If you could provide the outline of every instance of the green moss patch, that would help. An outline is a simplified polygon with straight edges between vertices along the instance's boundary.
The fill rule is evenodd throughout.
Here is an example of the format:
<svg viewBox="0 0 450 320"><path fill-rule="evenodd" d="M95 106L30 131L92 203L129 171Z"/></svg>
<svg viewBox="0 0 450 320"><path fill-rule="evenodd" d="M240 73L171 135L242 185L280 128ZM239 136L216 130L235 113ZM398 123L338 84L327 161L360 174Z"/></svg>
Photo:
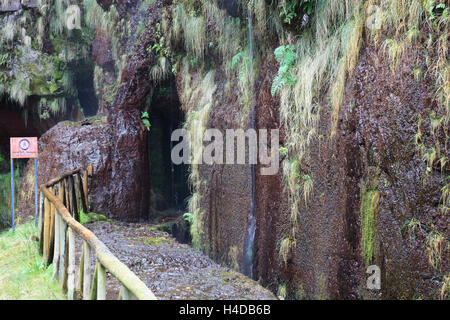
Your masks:
<svg viewBox="0 0 450 320"><path fill-rule="evenodd" d="M85 224L96 222L98 221L111 222L106 216L92 212L85 213L82 211L80 211L80 223L84 225Z"/></svg>
<svg viewBox="0 0 450 320"><path fill-rule="evenodd" d="M132 242L137 243L143 243L147 245L152 245L156 246L168 243L172 242L171 241L170 239L163 237L155 237L152 236L148 237L142 237L136 240L132 240Z"/></svg>
<svg viewBox="0 0 450 320"><path fill-rule="evenodd" d="M362 235L361 238L362 251L366 265L370 265L372 263L374 255L374 246L376 235L376 215L380 198L380 192L377 190L368 190L364 189L361 196L361 207L360 205Z"/></svg>
<svg viewBox="0 0 450 320"><path fill-rule="evenodd" d="M63 121L59 123L64 126L81 127L82 125L86 125L99 126L103 124L107 123L107 117L105 116L93 116L81 121L76 122L72 121Z"/></svg>

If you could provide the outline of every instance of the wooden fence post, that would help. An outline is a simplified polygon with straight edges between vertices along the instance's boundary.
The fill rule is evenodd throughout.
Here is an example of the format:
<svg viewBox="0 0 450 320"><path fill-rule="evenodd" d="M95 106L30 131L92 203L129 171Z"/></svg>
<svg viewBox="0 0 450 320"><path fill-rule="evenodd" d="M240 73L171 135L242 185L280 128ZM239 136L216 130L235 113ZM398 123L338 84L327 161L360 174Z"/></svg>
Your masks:
<svg viewBox="0 0 450 320"><path fill-rule="evenodd" d="M54 229L56 209L53 203L51 201L50 203L50 215L49 238L49 242L48 247L49 245L48 251L47 262L46 260L47 265L50 264L53 259L54 244L55 236L55 227ZM55 190L54 186L50 190L53 195L55 191Z"/></svg>
<svg viewBox="0 0 450 320"><path fill-rule="evenodd" d="M61 240L60 241L61 233L61 228L60 224L62 219L59 214L56 210L56 208L55 207L54 213L55 217L54 232L54 243L53 266L53 278L54 280L58 279L59 275L60 252L60 248ZM58 185L58 197L60 201L63 201L65 195L64 188L64 184L62 180Z"/></svg>
<svg viewBox="0 0 450 320"><path fill-rule="evenodd" d="M66 273L67 256L66 258L66 244L67 224L66 222L62 220L60 224L60 256L59 272L59 276L61 287L64 291L66 287L67 276Z"/></svg>
<svg viewBox="0 0 450 320"><path fill-rule="evenodd" d="M39 213L39 226L39 250L42 255L43 253L43 244L44 226L44 220L43 222L44 216L44 197L42 192L40 192Z"/></svg>
<svg viewBox="0 0 450 320"><path fill-rule="evenodd" d="M97 277L98 281L97 288L97 300L106 300L106 271L104 267L102 266L100 262L96 262L98 263L98 273Z"/></svg>
<svg viewBox="0 0 450 320"><path fill-rule="evenodd" d="M76 221L80 221L78 209L79 209L79 206L77 204L76 187L75 185L73 176L69 176L68 179L70 187L69 188L69 197L71 205L72 210L71 212L72 216Z"/></svg>
<svg viewBox="0 0 450 320"><path fill-rule="evenodd" d="M92 286L90 296L90 300L97 300L97 290L98 280L97 282L98 276L98 267L100 263L98 262L97 261L95 268L92 281Z"/></svg>
<svg viewBox="0 0 450 320"><path fill-rule="evenodd" d="M81 174L77 174L76 179L77 177L77 183L78 189L77 187L79 197L79 201L83 210L83 212L88 213L88 209L87 204L85 197L85 194L83 190L83 184L81 176Z"/></svg>
<svg viewBox="0 0 450 320"><path fill-rule="evenodd" d="M50 228L50 218L51 220L50 213L50 203L47 198L45 198L44 213L44 221L43 250L43 259L46 264L48 259L49 253L49 248Z"/></svg>
<svg viewBox="0 0 450 320"><path fill-rule="evenodd" d="M85 187L79 169L52 180L45 185L41 185L40 226L40 243L46 263L54 262L53 278L59 279L63 291L67 293L68 299L75 299L82 296L83 299L91 299L106 300L106 268L122 285L119 295L119 299L131 299L135 297L139 299L157 299L154 295L138 277L113 255L105 245L89 230L75 220L74 216L80 206L87 210ZM75 269L75 231L84 239L80 261L78 282L76 284ZM90 278L91 253L94 249L94 260L96 264L94 274ZM77 182L75 186L73 174L77 174ZM72 213L67 209L71 206ZM59 183L56 189L55 184Z"/></svg>
<svg viewBox="0 0 450 320"><path fill-rule="evenodd" d="M84 268L83 272L84 276L83 283L83 300L88 300L89 298L90 282L91 256L91 249L89 245L86 241L83 242L84 256Z"/></svg>
<svg viewBox="0 0 450 320"><path fill-rule="evenodd" d="M85 250L84 241L82 245L82 250L81 254L80 261L78 268L78 279L76 288L77 298L81 300L83 297L83 292L84 274L85 254Z"/></svg>
<svg viewBox="0 0 450 320"><path fill-rule="evenodd" d="M58 199L63 203L64 203L65 193L65 187L64 180L62 181L58 184Z"/></svg>
<svg viewBox="0 0 450 320"><path fill-rule="evenodd" d="M58 279L59 271L59 263L60 255L59 251L60 245L60 224L61 218L58 213L57 215L56 213L55 220L55 243L54 247L53 264L53 280L57 280Z"/></svg>
<svg viewBox="0 0 450 320"><path fill-rule="evenodd" d="M70 213L72 209L71 208L70 198L69 193L70 195L69 189L70 191L70 185L67 177L64 179L63 179L65 187L65 202L63 203L66 208L67 208Z"/></svg>
<svg viewBox="0 0 450 320"><path fill-rule="evenodd" d="M123 285L122 284L119 294L119 298L117 299L122 300L130 300L130 293L128 289Z"/></svg>
<svg viewBox="0 0 450 320"><path fill-rule="evenodd" d="M68 230L68 281L67 286L68 296L69 300L74 300L75 298L75 237L73 229L69 227Z"/></svg>
<svg viewBox="0 0 450 320"><path fill-rule="evenodd" d="M88 171L93 171L92 170L92 166L90 165L88 165L88 170L87 169L84 173L83 186L84 197L85 203L87 210L89 210L88 191Z"/></svg>

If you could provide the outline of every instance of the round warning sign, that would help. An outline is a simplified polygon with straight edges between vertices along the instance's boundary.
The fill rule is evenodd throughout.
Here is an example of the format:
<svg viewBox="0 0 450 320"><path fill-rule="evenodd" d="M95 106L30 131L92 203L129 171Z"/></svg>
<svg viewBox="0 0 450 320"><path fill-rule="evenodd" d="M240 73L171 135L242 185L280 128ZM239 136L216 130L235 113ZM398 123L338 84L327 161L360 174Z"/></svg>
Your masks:
<svg viewBox="0 0 450 320"><path fill-rule="evenodd" d="M19 146L20 150L25 151L27 151L30 147L30 141L27 139L21 139L19 142Z"/></svg>

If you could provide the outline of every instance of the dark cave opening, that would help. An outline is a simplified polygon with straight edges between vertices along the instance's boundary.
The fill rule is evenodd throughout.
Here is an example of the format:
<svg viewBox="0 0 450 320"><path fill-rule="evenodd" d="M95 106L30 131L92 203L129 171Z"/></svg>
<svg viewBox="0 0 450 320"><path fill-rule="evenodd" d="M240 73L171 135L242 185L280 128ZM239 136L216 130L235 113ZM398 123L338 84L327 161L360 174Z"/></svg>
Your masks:
<svg viewBox="0 0 450 320"><path fill-rule="evenodd" d="M98 110L98 103L95 91L94 84L94 66L92 62L87 63L82 65L77 72L75 78L76 79L75 83L78 93L78 99L81 107L83 111L85 117L89 117L97 115Z"/></svg>
<svg viewBox="0 0 450 320"><path fill-rule="evenodd" d="M181 109L181 105L176 91L174 79L171 79L154 88L149 97L148 105L150 106L148 113L151 126L148 135L148 148L150 183L150 219L161 222L164 230L170 233L181 242L190 242L190 236L187 223L182 216L186 211L186 201L190 194L188 183L188 166L184 164L176 165L171 161L171 152L174 142L171 142L171 135L174 130L182 127L184 120L184 115Z"/></svg>
<svg viewBox="0 0 450 320"><path fill-rule="evenodd" d="M48 129L48 124L44 122L39 122L39 117L32 113L32 100L29 104L22 106L11 100L4 94L0 99L0 175L10 171L10 137L40 137L43 132ZM26 164L26 159L16 159L15 164L15 168L19 167L24 168Z"/></svg>
<svg viewBox="0 0 450 320"><path fill-rule="evenodd" d="M24 105L20 105L5 94L0 97L0 153L1 159L9 159L9 137L32 136L39 137L48 130L59 122L65 120L75 121L82 120L78 107L78 101L85 117L95 116L98 111L98 103L94 86L94 65L91 60L80 64L73 70L74 74L74 82L77 92L77 98L67 98L67 110L63 112L53 113L46 117L41 117L39 103L39 96L29 96L26 100ZM0 172L8 171L10 166L8 161L0 161ZM49 111L47 106L47 113Z"/></svg>

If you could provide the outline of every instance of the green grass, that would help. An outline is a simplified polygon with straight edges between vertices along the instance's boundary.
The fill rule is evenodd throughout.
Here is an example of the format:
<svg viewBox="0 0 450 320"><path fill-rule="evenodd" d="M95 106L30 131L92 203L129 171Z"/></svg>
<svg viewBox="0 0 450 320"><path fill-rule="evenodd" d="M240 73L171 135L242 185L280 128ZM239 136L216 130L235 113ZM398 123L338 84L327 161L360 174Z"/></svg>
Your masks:
<svg viewBox="0 0 450 320"><path fill-rule="evenodd" d="M287 298L287 288L286 283L285 285L284 283L279 285L277 293L278 297L279 297L284 300Z"/></svg>
<svg viewBox="0 0 450 320"><path fill-rule="evenodd" d="M52 280L52 265L46 267L40 254L39 255L38 242L31 238L37 235L37 230L31 222L17 226L15 234L11 231L5 231L0 234L0 300L58 300L65 299L65 296L61 290L58 283Z"/></svg>
<svg viewBox="0 0 450 320"><path fill-rule="evenodd" d="M4 174L0 174L0 231L6 228L11 227L11 175L9 172ZM18 191L23 177L21 173L23 171L16 167L14 172L15 182L15 186L16 194L15 199L16 209L18 204ZM0 165L6 160L0 158Z"/></svg>

